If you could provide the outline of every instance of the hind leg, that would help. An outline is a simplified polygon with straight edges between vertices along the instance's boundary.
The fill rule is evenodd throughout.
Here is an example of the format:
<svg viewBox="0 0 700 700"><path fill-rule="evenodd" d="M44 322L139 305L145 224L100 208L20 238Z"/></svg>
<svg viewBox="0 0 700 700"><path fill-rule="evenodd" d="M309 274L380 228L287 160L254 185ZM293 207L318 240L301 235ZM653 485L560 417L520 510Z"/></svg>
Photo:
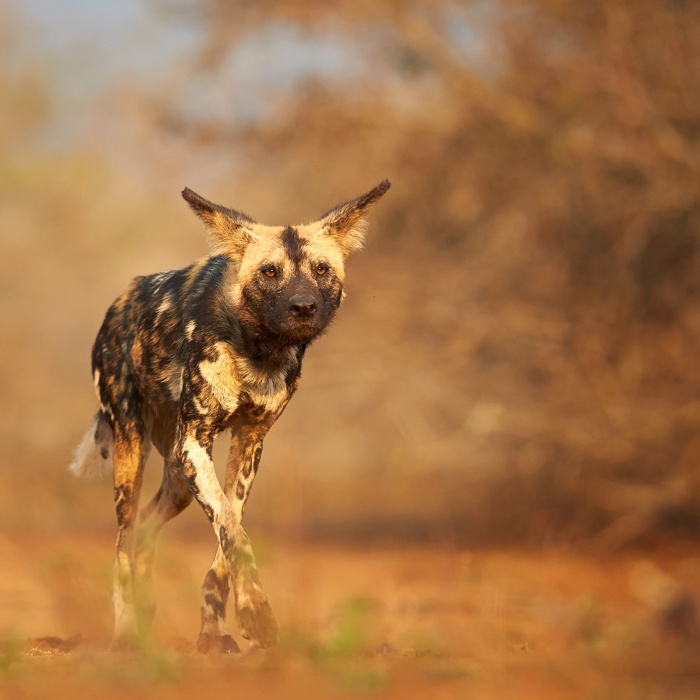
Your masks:
<svg viewBox="0 0 700 700"><path fill-rule="evenodd" d="M135 588L140 621L147 625L152 620L155 609L155 602L152 581L152 571L156 548L158 534L165 524L184 510L194 499L186 480L176 470L172 461L165 461L162 483L155 496L139 513L139 522L136 530L135 563Z"/></svg>
<svg viewBox="0 0 700 700"><path fill-rule="evenodd" d="M138 618L135 605L134 576L134 529L143 474L143 468L149 451L150 443L142 433L134 428L126 430L116 428L113 449L114 473L114 495L118 527L113 584L113 598L115 617L113 645L117 647L131 644L138 636Z"/></svg>

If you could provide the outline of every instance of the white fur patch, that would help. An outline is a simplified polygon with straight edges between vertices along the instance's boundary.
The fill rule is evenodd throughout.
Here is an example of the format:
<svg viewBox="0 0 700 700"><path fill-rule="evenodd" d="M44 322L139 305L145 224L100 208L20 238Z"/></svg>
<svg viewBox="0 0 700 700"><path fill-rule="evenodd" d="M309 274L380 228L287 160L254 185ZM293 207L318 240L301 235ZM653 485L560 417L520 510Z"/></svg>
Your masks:
<svg viewBox="0 0 700 700"><path fill-rule="evenodd" d="M215 345L218 357L213 361L205 360L199 364L199 370L203 378L209 385L212 393L223 409L230 413L234 412L238 406L238 397L242 387L238 377L235 362L225 343L220 342Z"/></svg>
<svg viewBox="0 0 700 700"><path fill-rule="evenodd" d="M165 296L163 300L159 306L157 310L157 317L158 317L170 309L172 305L171 300L169 296Z"/></svg>
<svg viewBox="0 0 700 700"><path fill-rule="evenodd" d="M102 439L98 442L96 435L98 418L96 417L91 424L76 449L74 460L69 467L69 471L77 477L97 478L108 474L112 469L112 440L107 427L103 431ZM102 449L106 450L107 456L103 458Z"/></svg>
<svg viewBox="0 0 700 700"><path fill-rule="evenodd" d="M197 480L199 483L199 478L203 473L202 468L213 466L212 460L207 452L192 435L188 435L183 442L183 451L192 462L197 472Z"/></svg>
<svg viewBox="0 0 700 700"><path fill-rule="evenodd" d="M194 467L196 485L199 492L203 497L214 509L214 528L222 525L222 513L230 507L215 473L213 462L209 454L192 435L187 435L183 443L183 451ZM225 515L223 521L227 521Z"/></svg>
<svg viewBox="0 0 700 700"><path fill-rule="evenodd" d="M196 322L192 319L186 326L185 330L185 334L188 340L191 340L193 336L194 331L196 328Z"/></svg>

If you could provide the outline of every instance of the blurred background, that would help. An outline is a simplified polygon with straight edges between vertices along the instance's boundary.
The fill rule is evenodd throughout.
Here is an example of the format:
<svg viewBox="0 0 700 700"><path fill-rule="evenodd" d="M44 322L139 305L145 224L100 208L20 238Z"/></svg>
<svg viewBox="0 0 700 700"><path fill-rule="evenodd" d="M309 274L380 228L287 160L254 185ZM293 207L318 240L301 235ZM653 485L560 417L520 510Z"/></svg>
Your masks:
<svg viewBox="0 0 700 700"><path fill-rule="evenodd" d="M184 186L269 224L306 222L388 177L394 186L373 213L367 249L348 260L348 298L332 330L309 350L299 393L270 435L246 517L251 530L288 538L584 547L606 552L654 538L698 534L700 420L700 5L684 0L363 0L324 2L313 0L129 0L95 3L78 0L5 0L0 11L0 310L0 469L0 525L7 531L114 530L109 482L77 483L65 469L96 408L89 370L91 344L108 306L135 275L184 266L207 252L202 227L179 197ZM204 517L193 507L174 528L206 532ZM158 486L160 462L153 456L145 497Z"/></svg>

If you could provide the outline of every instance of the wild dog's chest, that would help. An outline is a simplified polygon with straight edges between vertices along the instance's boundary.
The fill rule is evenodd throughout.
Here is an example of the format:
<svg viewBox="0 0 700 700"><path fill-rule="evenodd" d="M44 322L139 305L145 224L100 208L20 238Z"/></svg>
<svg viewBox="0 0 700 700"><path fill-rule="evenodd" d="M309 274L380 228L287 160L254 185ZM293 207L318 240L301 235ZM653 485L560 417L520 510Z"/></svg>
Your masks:
<svg viewBox="0 0 700 700"><path fill-rule="evenodd" d="M290 398L292 391L288 383L289 367L283 363L280 368L268 372L260 371L250 361L236 356L232 348L224 342L218 342L210 348L206 358L198 363L197 373L201 379L199 391L208 396L221 408L224 414L231 415L241 408L263 414L278 414Z"/></svg>

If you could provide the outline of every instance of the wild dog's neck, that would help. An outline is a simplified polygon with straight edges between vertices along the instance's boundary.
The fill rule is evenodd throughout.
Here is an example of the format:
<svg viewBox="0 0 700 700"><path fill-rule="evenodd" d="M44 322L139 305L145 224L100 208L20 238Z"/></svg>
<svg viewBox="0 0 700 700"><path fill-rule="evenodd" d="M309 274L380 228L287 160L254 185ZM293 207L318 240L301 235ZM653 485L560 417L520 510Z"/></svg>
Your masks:
<svg viewBox="0 0 700 700"><path fill-rule="evenodd" d="M286 364L290 356L296 355L302 356L306 347L306 343L291 343L286 339L280 336L275 336L259 326L250 326L241 320L240 324L242 345L240 349L241 354L256 362L271 365L278 363Z"/></svg>

